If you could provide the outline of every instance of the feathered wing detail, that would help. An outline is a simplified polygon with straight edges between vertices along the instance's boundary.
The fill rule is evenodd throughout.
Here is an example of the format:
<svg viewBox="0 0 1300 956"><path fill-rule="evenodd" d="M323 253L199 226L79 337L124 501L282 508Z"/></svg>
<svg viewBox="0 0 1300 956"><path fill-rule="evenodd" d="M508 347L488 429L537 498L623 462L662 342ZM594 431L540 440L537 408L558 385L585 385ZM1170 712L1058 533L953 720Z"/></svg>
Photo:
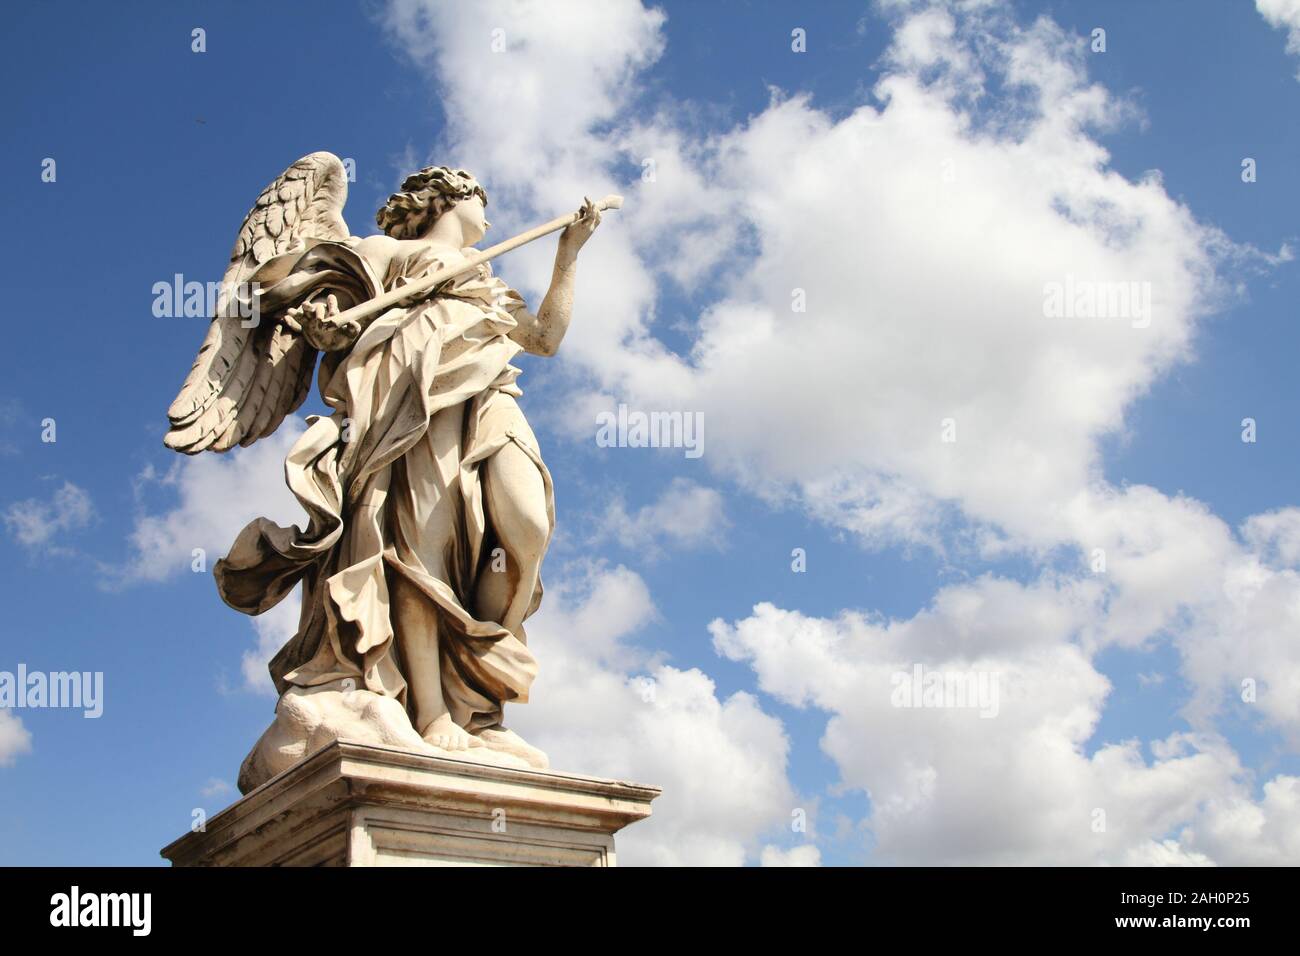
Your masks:
<svg viewBox="0 0 1300 956"><path fill-rule="evenodd" d="M189 374L169 410L169 430L163 441L169 448L192 455L204 450L225 451L237 445L248 445L274 431L286 415L300 407L310 389L317 353L303 337L282 324L263 321L250 328L234 306L242 285L265 262L275 256L306 249L322 240L345 240L350 235L341 215L347 195L347 175L341 159L323 150L299 159L263 191L241 225L222 284L217 311Z"/></svg>

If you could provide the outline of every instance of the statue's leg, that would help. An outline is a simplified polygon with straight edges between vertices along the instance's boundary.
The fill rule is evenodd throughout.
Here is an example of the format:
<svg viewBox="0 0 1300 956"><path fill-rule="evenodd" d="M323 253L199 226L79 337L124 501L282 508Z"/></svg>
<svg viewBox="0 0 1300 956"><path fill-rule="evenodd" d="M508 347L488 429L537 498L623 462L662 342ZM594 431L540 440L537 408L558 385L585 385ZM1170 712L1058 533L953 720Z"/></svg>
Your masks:
<svg viewBox="0 0 1300 956"><path fill-rule="evenodd" d="M518 635L538 584L541 565L550 532L545 485L538 466L515 442L508 442L483 464L483 473L488 519L505 554L506 571L492 571L490 562L481 576L476 595L479 617L496 621L512 633Z"/></svg>
<svg viewBox="0 0 1300 956"><path fill-rule="evenodd" d="M437 614L431 612L429 602L408 582L395 575L390 581L390 614L401 655L413 719L412 724L426 742L447 750L461 750L478 745L475 740L452 720L442 692L441 663L439 654Z"/></svg>
<svg viewBox="0 0 1300 956"><path fill-rule="evenodd" d="M476 595L479 617L497 622L517 636L522 635L522 623L529 610L539 580L540 568L550 533L550 525L545 484L537 465L514 441L507 443L484 463L483 477L488 517L506 559L505 571L492 571L491 565L481 574ZM491 748L518 756L534 767L544 768L549 763L544 753L499 723L477 731L477 738Z"/></svg>
<svg viewBox="0 0 1300 956"><path fill-rule="evenodd" d="M389 542L398 552L399 558L437 578L446 579L445 555L449 541L455 536L457 514L448 489L457 472L463 418L460 409L446 409L433 417L423 438L408 450L402 461L394 465L389 514L396 525ZM407 684L408 702L414 728L429 744L448 750L460 750L481 745L452 719L443 692L442 663L440 655L440 613L435 604L414 585L399 574L389 575L390 601L389 614L400 655L402 672Z"/></svg>

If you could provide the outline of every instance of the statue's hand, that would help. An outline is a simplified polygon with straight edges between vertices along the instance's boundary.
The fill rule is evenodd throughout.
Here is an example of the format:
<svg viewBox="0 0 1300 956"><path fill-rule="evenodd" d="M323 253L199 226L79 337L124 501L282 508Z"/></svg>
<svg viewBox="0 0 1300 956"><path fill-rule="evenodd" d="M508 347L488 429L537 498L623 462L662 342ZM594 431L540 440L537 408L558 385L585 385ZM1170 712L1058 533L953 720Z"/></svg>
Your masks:
<svg viewBox="0 0 1300 956"><path fill-rule="evenodd" d="M601 222L601 213L589 199L585 199L584 204L579 211L579 219L564 229L560 236L558 258L571 262L576 258L578 252L594 232Z"/></svg>
<svg viewBox="0 0 1300 956"><path fill-rule="evenodd" d="M359 322L351 321L340 324L334 319L340 312L336 296L330 293L324 302L309 302L286 311L281 320L289 328L303 335L314 348L324 351L340 351L351 347L362 332Z"/></svg>

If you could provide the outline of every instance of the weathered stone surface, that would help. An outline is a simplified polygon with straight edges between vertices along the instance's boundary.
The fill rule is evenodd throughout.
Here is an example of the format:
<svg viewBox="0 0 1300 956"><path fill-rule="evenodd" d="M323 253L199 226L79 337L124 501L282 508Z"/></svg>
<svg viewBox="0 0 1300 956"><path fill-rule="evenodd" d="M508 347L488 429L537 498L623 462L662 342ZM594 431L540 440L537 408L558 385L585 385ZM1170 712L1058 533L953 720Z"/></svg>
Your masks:
<svg viewBox="0 0 1300 956"><path fill-rule="evenodd" d="M207 821L205 831L187 834L161 851L174 866L419 866L476 865L615 866L614 833L648 815L659 789L630 783L529 768L503 767L387 747L335 741L266 783Z"/></svg>
<svg viewBox="0 0 1300 956"><path fill-rule="evenodd" d="M363 690L343 690L332 684L313 688L290 687L278 702L275 719L244 760L238 779L240 793L248 793L295 765L306 756L338 740L347 740L354 743L401 749L436 756L447 756L446 752L424 741L413 729L405 711L395 699ZM460 759L505 766L529 767L524 759L487 747L478 747L457 753Z"/></svg>
<svg viewBox="0 0 1300 956"><path fill-rule="evenodd" d="M165 445L186 454L227 451L269 435L305 401L314 379L331 414L314 417L285 460L286 481L308 517L305 526L280 526L263 517L247 525L213 570L220 595L233 609L261 615L299 588L302 612L298 631L269 663L280 700L276 720L245 761L239 780L245 793L330 741L344 739L496 763L546 768L547 756L504 724L506 704L525 704L538 669L523 626L542 600L541 565L555 525L553 486L535 437L518 403L520 370L510 363L522 352L553 356L571 323L578 253L620 197L610 196L490 248L475 249L487 230L485 189L467 171L438 165L413 172L375 215L382 235L352 236L343 218L349 171L338 157L322 150L299 159L263 190L238 232L208 333L169 412ZM559 231L551 284L534 314L521 295L492 274L488 259Z"/></svg>

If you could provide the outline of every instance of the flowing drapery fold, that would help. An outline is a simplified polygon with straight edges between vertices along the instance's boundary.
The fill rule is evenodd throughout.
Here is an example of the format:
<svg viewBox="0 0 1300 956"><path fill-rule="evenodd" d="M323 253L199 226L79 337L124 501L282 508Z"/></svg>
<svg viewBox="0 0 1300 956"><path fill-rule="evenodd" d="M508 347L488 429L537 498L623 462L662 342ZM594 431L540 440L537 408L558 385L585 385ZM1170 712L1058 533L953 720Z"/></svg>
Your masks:
<svg viewBox="0 0 1300 956"><path fill-rule="evenodd" d="M516 402L518 369L509 363L522 349L509 336L522 300L484 266L431 299L385 311L367 327L349 351L326 354L319 373L320 393L332 415L313 417L285 461L286 481L308 515L305 530L259 518L245 527L215 571L220 594L229 605L250 615L265 612L302 583L300 629L269 664L278 692L352 677L358 687L406 701L410 674L403 666L401 647L411 641L436 641L442 694L456 724L471 730L499 724L505 701L525 701L537 668L522 631L517 635L474 614L478 579L486 570L493 533L483 488L483 467L495 452L512 441L537 465L545 486L548 517L554 527L553 488L536 440ZM377 276L348 243L321 242L309 250L270 259L255 275L264 320L294 306L336 294L342 309L429 273L448 261L428 251L394 262L387 275ZM540 582L530 600L534 610L542 599Z"/></svg>

